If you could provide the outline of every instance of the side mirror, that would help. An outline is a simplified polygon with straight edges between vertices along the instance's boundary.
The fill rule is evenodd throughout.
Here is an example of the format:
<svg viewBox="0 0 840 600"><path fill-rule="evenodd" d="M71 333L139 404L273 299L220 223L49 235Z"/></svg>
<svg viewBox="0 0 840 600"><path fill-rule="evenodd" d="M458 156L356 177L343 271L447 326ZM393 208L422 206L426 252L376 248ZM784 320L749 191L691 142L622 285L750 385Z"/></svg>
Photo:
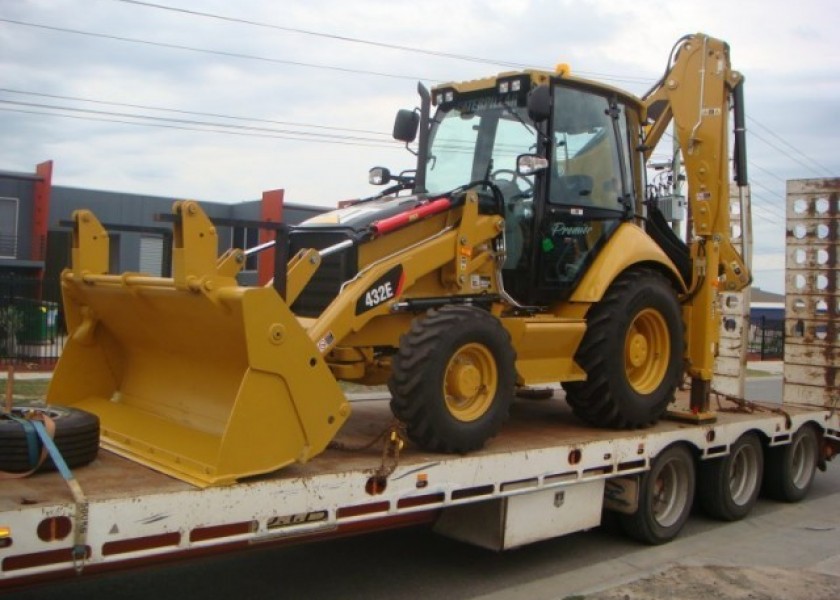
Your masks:
<svg viewBox="0 0 840 600"><path fill-rule="evenodd" d="M369 183L372 185L384 185L390 182L392 179L389 169L382 167L374 167L369 170Z"/></svg>
<svg viewBox="0 0 840 600"><path fill-rule="evenodd" d="M516 171L518 175L529 176L548 168L549 164L548 159L532 154L524 154L517 157L517 167Z"/></svg>
<svg viewBox="0 0 840 600"><path fill-rule="evenodd" d="M411 110L403 109L397 112L393 129L393 136L395 140L402 141L407 144L413 142L417 134L420 119L420 115L416 112Z"/></svg>
<svg viewBox="0 0 840 600"><path fill-rule="evenodd" d="M529 92L527 99L527 108L530 118L536 123L547 120L551 114L551 88L547 85L540 85Z"/></svg>

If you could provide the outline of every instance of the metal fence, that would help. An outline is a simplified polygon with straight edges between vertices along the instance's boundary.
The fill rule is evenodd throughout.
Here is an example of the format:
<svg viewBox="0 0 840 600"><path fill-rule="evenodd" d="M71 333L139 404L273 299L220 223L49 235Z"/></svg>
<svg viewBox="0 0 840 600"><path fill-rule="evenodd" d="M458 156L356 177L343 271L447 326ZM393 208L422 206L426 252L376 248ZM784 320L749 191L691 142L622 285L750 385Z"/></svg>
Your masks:
<svg viewBox="0 0 840 600"><path fill-rule="evenodd" d="M43 295L40 281L31 278L0 276L0 362L7 364L11 363L32 368L52 368L62 351L65 339L65 330L60 302L55 299L46 299Z"/></svg>
<svg viewBox="0 0 840 600"><path fill-rule="evenodd" d="M751 318L748 345L748 352L751 358L762 360L782 360L784 356L785 332L785 319L771 319L764 316Z"/></svg>

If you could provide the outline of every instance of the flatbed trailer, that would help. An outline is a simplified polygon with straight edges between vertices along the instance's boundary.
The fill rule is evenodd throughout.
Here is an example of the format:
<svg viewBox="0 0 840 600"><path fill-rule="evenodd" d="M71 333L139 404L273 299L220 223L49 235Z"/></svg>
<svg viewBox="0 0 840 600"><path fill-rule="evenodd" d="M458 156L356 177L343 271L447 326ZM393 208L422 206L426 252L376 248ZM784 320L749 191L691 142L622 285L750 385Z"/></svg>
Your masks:
<svg viewBox="0 0 840 600"><path fill-rule="evenodd" d="M29 478L3 482L0 491L0 589L38 580L124 567L138 561L168 560L176 556L228 551L256 544L298 541L429 522L442 534L485 547L500 550L599 526L604 508L627 512L644 503L640 482L662 454L675 447L687 448L696 467L725 458L742 435L757 435L766 453L789 446L801 429L814 428L822 449L840 446L840 417L833 411L805 407L723 403L714 423L693 424L667 419L645 430L623 431L596 429L582 425L567 407L560 390L549 400L520 400L514 405L510 422L485 449L463 456L424 453L389 437L394 421L385 398L353 398L354 412L333 448L308 463L226 487L199 489L104 450L93 463L73 473L84 494L84 503L77 502L59 473L43 473ZM669 501L680 502L685 492L676 487Z"/></svg>
<svg viewBox="0 0 840 600"><path fill-rule="evenodd" d="M559 389L546 400L519 400L513 405L509 421L484 449L463 456L426 453L403 443L384 395L354 397L352 416L342 428L334 446L305 465L298 464L230 486L199 489L102 449L94 462L73 472L81 492L74 495L56 472L0 482L0 590L34 581L121 568L140 561L164 561L180 556L229 551L262 543L294 542L427 522L442 534L497 551L598 526L605 510L617 512L630 535L648 543L663 543L677 535L690 510L695 493L708 510L726 521L747 516L762 480L771 496L788 501L801 500L809 489L816 465L821 467L840 450L840 418L836 410L840 396L840 350L837 245L840 180L795 180L788 183L784 403L758 404L721 398L712 423L690 419L688 393L680 393L673 411L689 421L666 419L647 429L623 431L589 428L573 416ZM740 356L722 370L744 376L744 319L734 321L724 310L721 356L728 347ZM738 305L725 298L723 307Z"/></svg>

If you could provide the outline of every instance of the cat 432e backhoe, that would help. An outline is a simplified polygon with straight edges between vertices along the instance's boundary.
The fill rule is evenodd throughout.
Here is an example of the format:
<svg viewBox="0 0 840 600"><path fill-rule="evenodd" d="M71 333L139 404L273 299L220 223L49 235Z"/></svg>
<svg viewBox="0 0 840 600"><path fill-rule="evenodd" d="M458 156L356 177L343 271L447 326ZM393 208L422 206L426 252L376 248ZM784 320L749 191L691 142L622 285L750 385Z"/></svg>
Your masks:
<svg viewBox="0 0 840 600"><path fill-rule="evenodd" d="M317 217L277 235L278 256L292 257L268 287L243 287L236 281L245 253L235 248L218 257L217 229L194 201L174 204L173 278L159 278L135 273L109 274L108 234L88 210L75 213L73 264L62 276L69 339L49 390L49 402L84 408L100 416L105 446L198 485L223 484L315 457L332 440L351 410L337 381L389 384L392 409L414 443L429 451L466 453L480 447L502 427L517 390L560 382L576 415L592 425L617 428L641 428L660 419L685 372L691 377L693 409L706 411L719 325L717 289L738 290L750 284L750 272L730 242L728 142L730 111L734 106L736 181L746 186L741 75L731 69L727 44L699 33L678 40L663 78L641 99L612 87L571 76L567 69L505 73L485 79L420 89L421 109L398 112L393 135L416 148L417 170L394 177L384 167L371 170L372 182L392 185L379 195ZM685 162L693 227L687 244L673 233L656 207L646 201L646 162L671 121Z"/></svg>

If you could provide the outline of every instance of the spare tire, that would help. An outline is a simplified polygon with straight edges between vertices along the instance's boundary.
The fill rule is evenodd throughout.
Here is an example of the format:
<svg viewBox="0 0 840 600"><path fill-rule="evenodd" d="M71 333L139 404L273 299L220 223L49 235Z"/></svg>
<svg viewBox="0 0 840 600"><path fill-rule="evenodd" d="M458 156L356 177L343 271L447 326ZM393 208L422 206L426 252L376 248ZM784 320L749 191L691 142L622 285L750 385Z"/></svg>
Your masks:
<svg viewBox="0 0 840 600"><path fill-rule="evenodd" d="M96 415L77 409L55 406L44 407L16 406L12 408L12 416L25 419L35 413L47 414L55 425L53 440L64 460L70 468L86 465L95 459L98 453L100 433L99 419ZM20 422L0 413L0 471L15 473L23 473L31 470L36 465L31 462L29 443L24 427ZM47 471L57 469L49 456L37 471ZM36 456L39 457L43 446L40 438L35 432Z"/></svg>

